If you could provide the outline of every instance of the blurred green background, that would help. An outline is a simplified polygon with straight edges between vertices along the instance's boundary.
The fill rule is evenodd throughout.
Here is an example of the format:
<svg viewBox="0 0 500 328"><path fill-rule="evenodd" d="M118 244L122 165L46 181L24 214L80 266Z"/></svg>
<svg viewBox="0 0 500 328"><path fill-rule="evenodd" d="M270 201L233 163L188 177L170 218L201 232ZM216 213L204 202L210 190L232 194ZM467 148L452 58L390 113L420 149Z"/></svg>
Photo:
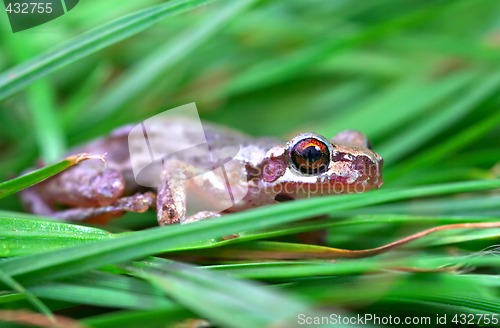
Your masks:
<svg viewBox="0 0 500 328"><path fill-rule="evenodd" d="M3 179L29 167L38 156L51 161L61 158L66 148L99 136L124 123L137 121L172 107L194 101L204 118L226 124L254 135L275 135L285 139L300 131L314 131L330 136L345 128L359 129L367 134L386 163L387 185L459 180L488 176L498 160L498 111L500 74L497 69L500 58L500 4L496 1L252 1L230 2L218 1L183 14L163 19L151 28L64 66L11 96L2 98L0 116L0 172ZM3 12L0 66L1 71L31 59L81 33L129 13L162 1L81 1L74 10L56 20L21 33L10 33L7 18Z"/></svg>
<svg viewBox="0 0 500 328"><path fill-rule="evenodd" d="M372 0L208 1L207 5L166 17L137 33L146 23L131 23L135 17L126 15L150 8L165 1L108 0L104 1L81 1L72 11L51 22L13 35L4 11L0 16L0 180L8 179L33 166L38 158L50 163L62 158L68 148L101 136L124 123L135 122L180 105L195 101L202 117L255 135L273 135L285 140L299 132L314 131L329 137L343 129L357 129L366 133L385 161L383 193L390 189L472 180L494 180L500 175L500 0L417 1ZM239 277L264 280L316 304L357 311L381 311L387 307L417 309L423 313L498 312L498 282L491 273L498 273L498 257L485 259L486 267L471 275L429 274L374 276L371 259L321 263L278 263L275 272L263 262L252 267L219 266ZM497 221L500 214L498 190L466 197L461 192L482 190L457 187L455 196L421 201L409 199L403 202L349 212L330 211L332 221L329 245L348 249L376 247L438 224L461 222ZM398 254L393 258L408 260L406 266L441 268L450 264L459 250L477 252L498 243L498 229L445 234L413 244L416 252ZM81 301L96 307L81 316L99 314L98 306L109 306L121 298L102 289L96 292L102 299ZM0 200L0 208L17 211L13 218L23 218L16 195ZM23 243L8 245L22 254L39 251L30 244L29 233ZM76 242L62 235L46 243L47 250ZM255 214L279 218L288 215L285 208L278 215L270 209ZM85 276L79 286L91 286L102 277ZM49 298L50 287L43 285L34 293ZM199 315L197 304L186 301L180 303ZM289 208L308 209L307 203L294 202ZM243 252L263 245L249 241ZM215 291L224 291L216 276L213 280ZM212 303L219 310L228 308L224 301ZM159 249L147 249L143 255L159 254ZM84 231L97 240L102 232ZM72 290L73 304L83 297ZM166 250L186 247L180 242ZM127 297L137 296L131 290L125 290ZM155 225L153 212L147 224ZM394 265L381 259L384 268ZM436 254L447 257L439 263ZM24 266L21 256L16 268ZM265 232L254 239L266 239ZM358 213L372 215L360 219ZM193 315L182 312L181 319ZM59 263L55 255L48 260ZM191 286L195 295L199 286ZM122 249L118 257L130 250ZM120 18L120 24L109 23ZM416 197L428 194L415 192Z"/></svg>

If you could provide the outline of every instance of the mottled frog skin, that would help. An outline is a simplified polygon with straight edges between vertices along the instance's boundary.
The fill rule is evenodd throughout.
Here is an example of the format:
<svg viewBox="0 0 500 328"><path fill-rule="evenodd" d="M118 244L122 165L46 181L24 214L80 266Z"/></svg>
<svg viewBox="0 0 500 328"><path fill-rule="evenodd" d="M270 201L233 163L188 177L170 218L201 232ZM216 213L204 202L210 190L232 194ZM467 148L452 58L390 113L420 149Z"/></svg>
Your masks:
<svg viewBox="0 0 500 328"><path fill-rule="evenodd" d="M157 180L157 188L149 188L138 185L131 166L128 136L133 126L125 126L117 129L109 135L72 150L68 155L80 153L105 154L106 165L96 159L88 160L22 192L22 198L27 207L34 213L70 220L79 220L116 217L127 211L143 212L151 207L156 208L159 225L190 222L221 215L210 208L224 208L224 212L233 212L284 201L327 195L364 192L382 186L382 158L372 150L366 137L360 132L347 130L339 133L329 140L317 133L301 133L285 143L272 138L251 137L219 125L203 122L203 128L208 145L215 156L193 150L177 154L168 168L164 167L148 178ZM180 117L159 122L149 128L148 133L157 138L188 144L194 133L192 120ZM200 205L205 197L208 209L194 213L186 213L186 206L191 194L196 195ZM216 167L224 167L224 176L209 173ZM226 206L229 186L233 202ZM170 153L168 148L173 142L165 142L165 152ZM144 149L144 165L150 160ZM196 183L190 180L196 176Z"/></svg>

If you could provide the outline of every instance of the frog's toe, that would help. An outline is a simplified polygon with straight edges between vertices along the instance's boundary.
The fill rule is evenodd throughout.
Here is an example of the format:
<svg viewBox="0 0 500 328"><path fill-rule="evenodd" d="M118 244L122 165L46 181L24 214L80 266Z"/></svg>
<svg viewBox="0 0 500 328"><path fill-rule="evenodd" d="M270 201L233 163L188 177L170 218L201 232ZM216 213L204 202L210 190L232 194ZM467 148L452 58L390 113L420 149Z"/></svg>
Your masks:
<svg viewBox="0 0 500 328"><path fill-rule="evenodd" d="M181 219L181 224L183 224L195 222L202 220L211 218L220 217L221 215L220 213L209 211L201 211L191 216Z"/></svg>

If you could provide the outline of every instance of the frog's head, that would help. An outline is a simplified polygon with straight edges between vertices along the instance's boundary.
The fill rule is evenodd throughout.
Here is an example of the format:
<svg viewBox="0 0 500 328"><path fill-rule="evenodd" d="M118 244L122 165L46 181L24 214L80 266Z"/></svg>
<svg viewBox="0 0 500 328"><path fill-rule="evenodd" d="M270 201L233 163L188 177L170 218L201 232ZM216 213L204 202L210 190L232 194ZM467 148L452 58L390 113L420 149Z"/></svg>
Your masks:
<svg viewBox="0 0 500 328"><path fill-rule="evenodd" d="M380 187L382 183L382 158L370 149L369 143L364 135L355 131L344 131L333 137L330 141L317 133L305 133L297 135L284 145L274 147L267 152L262 168L262 179L265 188L275 194L277 200L295 199L334 194L357 193Z"/></svg>

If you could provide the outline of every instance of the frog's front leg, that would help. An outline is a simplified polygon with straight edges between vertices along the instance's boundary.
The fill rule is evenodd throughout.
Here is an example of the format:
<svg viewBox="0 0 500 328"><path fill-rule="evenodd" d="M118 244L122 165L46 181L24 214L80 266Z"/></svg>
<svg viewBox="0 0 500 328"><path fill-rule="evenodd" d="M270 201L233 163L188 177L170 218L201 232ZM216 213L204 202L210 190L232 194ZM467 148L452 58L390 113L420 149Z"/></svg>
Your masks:
<svg viewBox="0 0 500 328"><path fill-rule="evenodd" d="M166 225L178 223L185 217L186 209L185 174L180 170L177 175L169 173L169 170L164 169L161 174L160 180L160 184L157 191L157 218L160 225Z"/></svg>
<svg viewBox="0 0 500 328"><path fill-rule="evenodd" d="M160 225L166 225L179 223L182 224L194 222L209 218L218 217L222 216L218 212L210 211L201 211L190 216L186 216L187 202L187 196L188 182L187 176L192 176L200 173L199 169L189 164L176 161L167 163L163 163L164 169L162 170L160 184L158 188L156 201L158 221ZM210 183L210 172L206 175L198 175L198 182L206 185ZM217 191L212 190L212 194L209 190L204 192L208 194L214 199L218 199Z"/></svg>

